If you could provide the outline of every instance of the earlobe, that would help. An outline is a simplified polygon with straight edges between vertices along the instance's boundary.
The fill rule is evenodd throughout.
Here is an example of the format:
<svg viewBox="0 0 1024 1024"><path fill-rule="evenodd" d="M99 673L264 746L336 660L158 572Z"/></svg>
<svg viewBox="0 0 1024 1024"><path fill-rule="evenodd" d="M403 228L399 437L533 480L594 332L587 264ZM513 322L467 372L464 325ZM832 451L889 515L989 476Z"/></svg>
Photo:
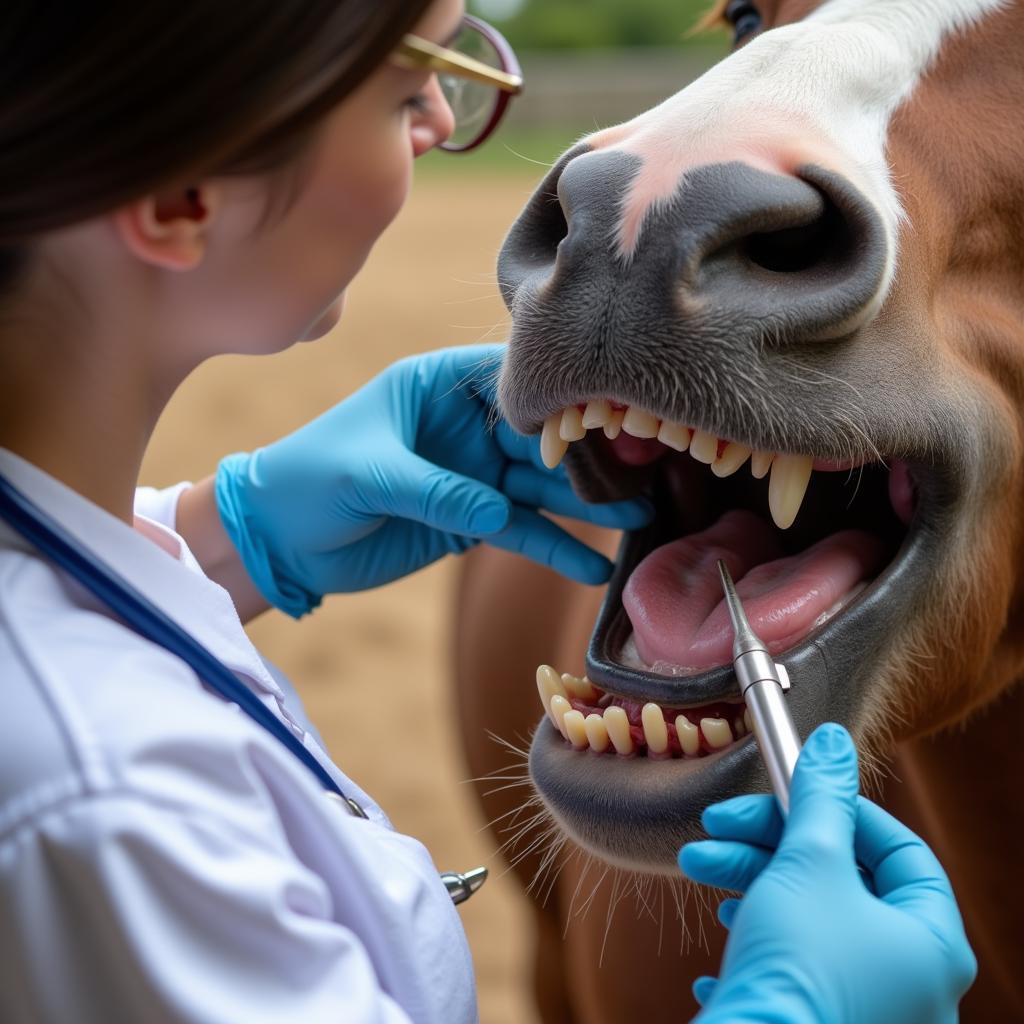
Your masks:
<svg viewBox="0 0 1024 1024"><path fill-rule="evenodd" d="M216 190L208 186L193 186L145 197L117 211L114 215L115 228L123 243L137 258L150 265L169 270L184 271L193 269L201 263L206 250L208 229L213 218L216 204Z"/></svg>

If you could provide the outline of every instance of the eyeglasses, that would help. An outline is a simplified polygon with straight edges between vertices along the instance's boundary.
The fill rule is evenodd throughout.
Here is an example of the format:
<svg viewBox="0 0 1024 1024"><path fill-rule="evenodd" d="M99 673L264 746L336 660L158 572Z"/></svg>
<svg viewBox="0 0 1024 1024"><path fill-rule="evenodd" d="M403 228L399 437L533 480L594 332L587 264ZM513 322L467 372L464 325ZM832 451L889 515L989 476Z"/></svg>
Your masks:
<svg viewBox="0 0 1024 1024"><path fill-rule="evenodd" d="M458 37L449 49L410 34L405 36L393 56L394 62L407 69L437 72L442 92L454 115L455 127L453 135L439 147L448 152L466 152L479 146L491 135L506 113L511 98L523 91L523 78L519 63L510 45L496 29L476 17L465 15Z"/></svg>

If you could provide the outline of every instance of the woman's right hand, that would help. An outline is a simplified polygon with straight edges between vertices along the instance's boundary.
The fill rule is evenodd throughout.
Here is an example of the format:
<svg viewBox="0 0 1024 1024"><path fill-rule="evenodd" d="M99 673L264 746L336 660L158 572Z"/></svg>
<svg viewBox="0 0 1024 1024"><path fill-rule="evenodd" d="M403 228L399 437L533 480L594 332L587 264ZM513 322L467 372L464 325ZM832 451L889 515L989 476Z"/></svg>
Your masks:
<svg viewBox="0 0 1024 1024"><path fill-rule="evenodd" d="M223 526L253 581L268 602L296 617L313 609L325 595L377 587L418 570L448 554L461 553L482 542L519 554L577 581L594 585L606 582L613 568L608 559L576 538L543 513L566 516L614 529L635 530L650 523L652 508L644 498L593 505L577 498L563 469L552 474L541 461L540 438L519 436L500 416L494 404L494 391L505 348L495 344L444 349L409 357L388 368L356 392L292 434L253 453L237 453L221 461L216 476L216 502Z"/></svg>
<svg viewBox="0 0 1024 1024"><path fill-rule="evenodd" d="M707 808L702 821L712 839L685 845L678 859L683 872L697 882L745 893L743 900L727 899L718 910L721 921L731 929L719 979L699 978L693 989L704 1008L698 1018L700 1024L750 1022L862 1024L928 1022L951 1024L958 1019L958 1003L976 977L976 966L948 878L924 841L879 807L859 796L857 754L848 732L839 725L823 724L810 736L800 756L792 783L790 816L784 824L773 796L743 796ZM866 869L870 890L859 872L858 862Z"/></svg>

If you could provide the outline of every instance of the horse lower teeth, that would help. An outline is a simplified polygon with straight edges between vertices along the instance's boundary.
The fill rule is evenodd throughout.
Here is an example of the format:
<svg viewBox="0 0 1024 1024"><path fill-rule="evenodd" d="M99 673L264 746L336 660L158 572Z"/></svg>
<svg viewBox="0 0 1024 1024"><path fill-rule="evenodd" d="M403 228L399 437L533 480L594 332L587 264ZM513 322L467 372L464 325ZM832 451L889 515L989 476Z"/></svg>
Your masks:
<svg viewBox="0 0 1024 1024"><path fill-rule="evenodd" d="M545 711L560 734L575 750L631 756L639 753L661 758L695 758L719 751L745 736L751 729L749 713L743 705L737 704L728 718L700 713L706 709L698 708L667 712L658 704L649 701L640 708L639 722L631 721L626 709L614 703L602 706L610 698L587 679L559 673L549 665L541 665L537 671L538 692ZM707 708L728 706L720 702Z"/></svg>

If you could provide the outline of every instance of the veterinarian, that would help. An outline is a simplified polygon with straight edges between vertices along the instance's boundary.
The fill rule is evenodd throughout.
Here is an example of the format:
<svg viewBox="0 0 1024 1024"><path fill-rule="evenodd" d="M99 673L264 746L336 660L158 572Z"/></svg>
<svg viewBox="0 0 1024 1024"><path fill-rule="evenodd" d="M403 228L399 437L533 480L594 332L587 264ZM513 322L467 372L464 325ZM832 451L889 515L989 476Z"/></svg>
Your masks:
<svg viewBox="0 0 1024 1024"><path fill-rule="evenodd" d="M462 0L252 0L245 4L64 4L11 0L0 22L0 678L0 1017L3 1021L464 1022L477 1019L471 959L454 904L474 876L441 877L421 844L395 832L374 800L328 758L288 684L252 647L241 624L271 605L300 617L328 594L378 586L486 539L588 583L607 579L607 560L568 537L538 509L629 529L647 520L643 502L583 506L562 477L541 472L537 443L490 424L497 348L447 350L402 361L296 433L261 450L225 458L212 478L162 491L135 488L143 452L164 405L195 366L220 353L268 354L326 334L339 319L344 291L407 195L412 159L437 146L470 147L492 131L519 81L514 56L486 25L463 22ZM708 1020L748 1006L747 1020L883 1020L951 1019L972 965L949 888L926 848L870 804L856 801L856 768L848 740L827 729L811 741L794 780L792 816L785 830L763 798L742 799L708 810L709 843L688 847L682 863L695 878L751 889L742 904L725 904L734 928L720 983L700 982ZM874 873L875 897L855 881L853 848Z"/></svg>

